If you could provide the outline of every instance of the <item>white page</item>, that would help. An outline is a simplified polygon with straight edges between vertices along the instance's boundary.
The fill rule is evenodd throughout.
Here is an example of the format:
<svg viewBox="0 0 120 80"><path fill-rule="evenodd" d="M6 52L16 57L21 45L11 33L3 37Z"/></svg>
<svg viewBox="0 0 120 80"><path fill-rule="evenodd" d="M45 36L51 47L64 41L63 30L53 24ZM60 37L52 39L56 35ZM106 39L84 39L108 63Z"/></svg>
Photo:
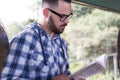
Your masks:
<svg viewBox="0 0 120 80"><path fill-rule="evenodd" d="M71 75L70 74L70 78L74 78L75 80L79 80L81 78L87 78L98 73L105 71L106 67L107 56L108 55L104 54L103 55L99 57L93 62L85 67L81 69L80 69L76 72Z"/></svg>

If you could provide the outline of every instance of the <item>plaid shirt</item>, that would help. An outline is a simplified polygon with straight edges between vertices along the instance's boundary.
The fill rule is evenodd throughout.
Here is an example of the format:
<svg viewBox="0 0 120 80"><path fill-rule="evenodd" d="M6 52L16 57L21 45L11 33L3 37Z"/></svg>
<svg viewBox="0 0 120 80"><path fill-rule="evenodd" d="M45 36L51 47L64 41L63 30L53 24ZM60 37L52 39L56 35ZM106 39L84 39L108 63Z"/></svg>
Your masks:
<svg viewBox="0 0 120 80"><path fill-rule="evenodd" d="M19 35L13 39L10 45L10 48L5 65L3 71L1 75L1 79L4 80L40 80L52 80L53 77L58 75L63 74L70 75L69 66L68 55L67 51L67 47L65 41L57 34L52 38L51 39L50 35L45 32L36 21L35 23L31 24L29 28L24 31Z"/></svg>

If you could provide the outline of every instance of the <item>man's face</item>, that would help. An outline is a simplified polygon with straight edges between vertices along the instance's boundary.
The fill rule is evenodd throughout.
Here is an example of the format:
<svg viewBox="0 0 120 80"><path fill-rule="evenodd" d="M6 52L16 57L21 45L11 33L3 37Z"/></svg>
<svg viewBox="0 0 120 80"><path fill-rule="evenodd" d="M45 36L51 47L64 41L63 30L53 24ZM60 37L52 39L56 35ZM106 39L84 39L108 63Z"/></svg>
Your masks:
<svg viewBox="0 0 120 80"><path fill-rule="evenodd" d="M49 28L53 33L55 33L59 34L63 32L68 23L69 18L68 20L68 18L71 14L71 4L63 1L64 0L59 0L58 5L58 6L53 9L48 9L51 13L51 15L50 15L48 20Z"/></svg>

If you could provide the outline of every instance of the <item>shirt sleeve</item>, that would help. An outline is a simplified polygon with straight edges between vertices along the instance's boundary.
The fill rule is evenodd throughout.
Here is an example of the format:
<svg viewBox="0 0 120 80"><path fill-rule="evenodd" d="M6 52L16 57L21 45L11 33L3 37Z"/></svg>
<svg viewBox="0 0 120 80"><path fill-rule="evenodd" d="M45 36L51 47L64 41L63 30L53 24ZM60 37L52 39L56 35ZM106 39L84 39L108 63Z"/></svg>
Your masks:
<svg viewBox="0 0 120 80"><path fill-rule="evenodd" d="M70 69L69 54L68 51L67 42L63 39L62 38L64 50L65 59L64 63L65 61L66 66L64 70L65 70L64 73L64 74L69 75L71 74Z"/></svg>
<svg viewBox="0 0 120 80"><path fill-rule="evenodd" d="M27 58L29 53L30 48L29 48L31 44L31 43L33 40L33 36L28 34L26 35L27 34L24 34L20 35L20 36L13 39L10 45L10 47L7 58L6 57L6 61L1 75L1 79L3 79L7 80L9 79L11 80L20 79L24 77L22 76L25 69L27 65L26 62L27 62Z"/></svg>

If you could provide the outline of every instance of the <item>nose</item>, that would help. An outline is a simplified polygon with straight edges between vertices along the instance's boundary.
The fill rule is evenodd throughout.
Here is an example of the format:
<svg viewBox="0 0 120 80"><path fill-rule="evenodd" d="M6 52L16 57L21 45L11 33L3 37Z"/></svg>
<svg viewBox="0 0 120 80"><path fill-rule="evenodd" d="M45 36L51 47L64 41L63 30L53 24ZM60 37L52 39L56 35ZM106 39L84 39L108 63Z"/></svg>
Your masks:
<svg viewBox="0 0 120 80"><path fill-rule="evenodd" d="M64 23L68 24L69 22L69 18L66 18L64 21Z"/></svg>

